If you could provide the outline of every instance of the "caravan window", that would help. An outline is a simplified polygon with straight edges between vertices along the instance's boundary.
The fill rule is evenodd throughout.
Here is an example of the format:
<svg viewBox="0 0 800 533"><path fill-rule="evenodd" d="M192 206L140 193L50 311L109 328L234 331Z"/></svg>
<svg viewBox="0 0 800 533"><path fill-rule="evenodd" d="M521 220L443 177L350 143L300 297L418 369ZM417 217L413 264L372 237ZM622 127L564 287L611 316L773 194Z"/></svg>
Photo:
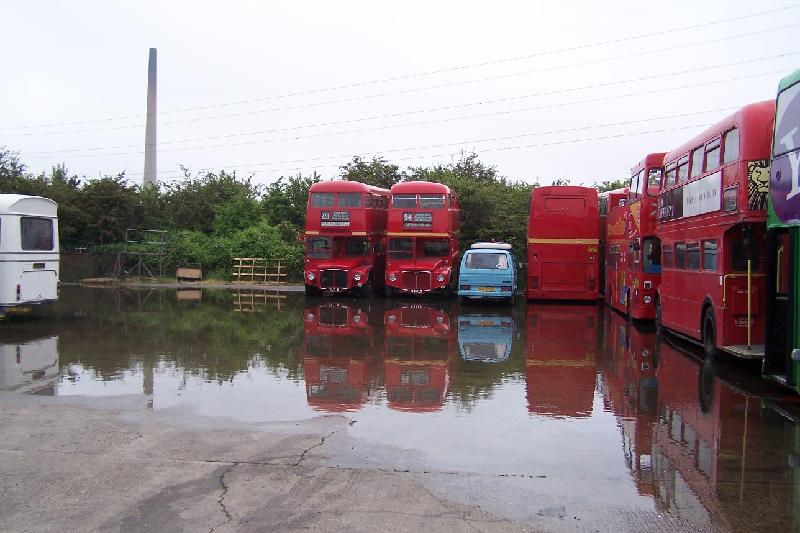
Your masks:
<svg viewBox="0 0 800 533"><path fill-rule="evenodd" d="M21 241L23 250L52 250L54 247L54 242L53 223L51 219L43 218L21 217Z"/></svg>

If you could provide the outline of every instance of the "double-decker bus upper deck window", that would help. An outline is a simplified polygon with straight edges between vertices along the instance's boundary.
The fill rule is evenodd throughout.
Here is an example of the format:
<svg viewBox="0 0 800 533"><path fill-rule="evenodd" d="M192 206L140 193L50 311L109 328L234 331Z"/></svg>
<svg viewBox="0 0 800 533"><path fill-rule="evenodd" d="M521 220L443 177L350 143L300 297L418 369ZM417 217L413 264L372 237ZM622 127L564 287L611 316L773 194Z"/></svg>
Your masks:
<svg viewBox="0 0 800 533"><path fill-rule="evenodd" d="M425 194L419 196L420 208L429 209L440 209L445 207L445 199L444 195L430 194Z"/></svg>
<svg viewBox="0 0 800 533"><path fill-rule="evenodd" d="M739 157L739 130L735 128L730 130L724 134L723 151L724 149L723 160L723 164L727 164L736 161Z"/></svg>
<svg viewBox="0 0 800 533"><path fill-rule="evenodd" d="M338 193L338 207L342 208L346 207L353 208L357 208L361 207L361 193Z"/></svg>
<svg viewBox="0 0 800 533"><path fill-rule="evenodd" d="M327 237L318 237L316 238L311 238L307 240L307 256L310 258L329 258L331 255L331 238Z"/></svg>
<svg viewBox="0 0 800 533"><path fill-rule="evenodd" d="M657 167L659 168L651 168L648 170L647 183L647 191L648 195L656 197L660 188L663 174L663 168Z"/></svg>
<svg viewBox="0 0 800 533"><path fill-rule="evenodd" d="M396 194L392 196L392 207L397 208L416 208L417 204L417 198L415 194Z"/></svg>
<svg viewBox="0 0 800 533"><path fill-rule="evenodd" d="M706 173L719 167L720 145L720 139L718 138L706 144L704 167Z"/></svg>
<svg viewBox="0 0 800 533"><path fill-rule="evenodd" d="M678 182L682 183L688 180L688 155L685 155L678 160L677 173Z"/></svg>
<svg viewBox="0 0 800 533"><path fill-rule="evenodd" d="M446 238L441 239L427 240L423 241L422 252L423 256L428 257L445 257L449 255L449 240Z"/></svg>
<svg viewBox="0 0 800 533"><path fill-rule="evenodd" d="M413 238L393 238L389 240L389 254L390 258L398 259L409 258L413 256Z"/></svg>
<svg viewBox="0 0 800 533"><path fill-rule="evenodd" d="M311 207L334 207L334 193L311 193Z"/></svg>
<svg viewBox="0 0 800 533"><path fill-rule="evenodd" d="M662 260L664 268L673 268L673 249L671 244L663 247L662 250Z"/></svg>
<svg viewBox="0 0 800 533"><path fill-rule="evenodd" d="M661 269L661 252L660 241L658 238L650 237L643 240L642 249L643 247L643 262L642 266L645 273L660 273Z"/></svg>
<svg viewBox="0 0 800 533"><path fill-rule="evenodd" d="M370 193L365 193L365 208L371 208L373 205L373 195Z"/></svg>
<svg viewBox="0 0 800 533"><path fill-rule="evenodd" d="M677 181L677 174L676 163L672 163L666 167L666 179L665 188L669 188L675 185Z"/></svg>
<svg viewBox="0 0 800 533"><path fill-rule="evenodd" d="M686 243L682 242L675 243L675 267L679 269L686 269Z"/></svg>
<svg viewBox="0 0 800 533"><path fill-rule="evenodd" d="M482 269L503 270L507 270L509 266L507 255L500 253L491 253L473 252L468 254L464 264L467 269Z"/></svg>
<svg viewBox="0 0 800 533"><path fill-rule="evenodd" d="M33 217L22 217L20 222L21 238L21 246L23 250L52 250L54 246L54 240L53 223L52 219Z"/></svg>
<svg viewBox="0 0 800 533"><path fill-rule="evenodd" d="M696 271L700 269L700 244L697 242L687 243L687 269Z"/></svg>
<svg viewBox="0 0 800 533"><path fill-rule="evenodd" d="M547 211L570 212L584 212L586 209L586 203L584 198L578 197L554 197L545 197L544 208Z"/></svg>
<svg viewBox="0 0 800 533"><path fill-rule="evenodd" d="M344 251L346 256L356 256L360 257L368 255L370 244L368 240L357 238L346 238L344 244Z"/></svg>
<svg viewBox="0 0 800 533"><path fill-rule="evenodd" d="M703 168L704 150L702 146L693 150L691 154L691 162L690 177L694 178L695 177L700 176L703 172Z"/></svg>
<svg viewBox="0 0 800 533"><path fill-rule="evenodd" d="M705 271L716 272L717 270L718 245L716 240L706 240L702 242L703 248L702 269Z"/></svg>
<svg viewBox="0 0 800 533"><path fill-rule="evenodd" d="M608 204L609 200L607 196L600 196L598 202L598 207L599 215L604 217L607 213L608 209Z"/></svg>

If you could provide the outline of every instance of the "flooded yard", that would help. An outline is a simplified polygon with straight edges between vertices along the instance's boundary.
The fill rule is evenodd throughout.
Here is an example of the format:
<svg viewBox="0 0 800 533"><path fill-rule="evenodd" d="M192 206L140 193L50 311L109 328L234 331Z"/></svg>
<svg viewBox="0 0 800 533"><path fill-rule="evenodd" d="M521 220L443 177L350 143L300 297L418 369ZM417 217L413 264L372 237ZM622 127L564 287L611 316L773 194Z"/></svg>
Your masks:
<svg viewBox="0 0 800 533"><path fill-rule="evenodd" d="M144 421L149 415L202 433L207 423L266 431L271 427L344 420L316 449L324 468L409 475L434 496L488 514L474 529L485 530L511 524L513 529L556 530L788 531L800 529L800 436L795 422L798 400L792 394L757 378L759 368L736 360L702 365L691 346L659 340L654 332L600 306L516 302L516 307L466 305L432 300L306 298L300 294L239 290L95 289L65 286L51 318L7 321L0 332L0 401L23 406L27 400L111 410L121 400Z"/></svg>

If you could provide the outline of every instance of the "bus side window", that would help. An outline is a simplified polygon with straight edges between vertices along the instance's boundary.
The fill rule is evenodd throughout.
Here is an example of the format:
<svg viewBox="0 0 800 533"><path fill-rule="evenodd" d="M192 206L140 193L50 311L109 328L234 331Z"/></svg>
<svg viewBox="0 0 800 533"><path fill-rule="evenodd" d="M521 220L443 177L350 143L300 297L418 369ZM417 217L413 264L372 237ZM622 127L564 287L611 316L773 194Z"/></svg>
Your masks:
<svg viewBox="0 0 800 533"><path fill-rule="evenodd" d="M687 248L687 269L695 271L700 270L700 244L696 242L692 243L688 243Z"/></svg>
<svg viewBox="0 0 800 533"><path fill-rule="evenodd" d="M703 167L704 151L702 146L693 150L691 154L691 162L690 177L693 178L699 176L703 173Z"/></svg>
<svg viewBox="0 0 800 533"><path fill-rule="evenodd" d="M645 273L660 273L661 269L661 257L660 242L658 238L646 238L643 243L644 253L643 269Z"/></svg>
<svg viewBox="0 0 800 533"><path fill-rule="evenodd" d="M671 163L673 164L668 165L666 169L666 179L665 188L669 188L676 184L677 171L676 168L676 163Z"/></svg>
<svg viewBox="0 0 800 533"><path fill-rule="evenodd" d="M686 269L686 243L682 242L675 243L675 268L682 269Z"/></svg>
<svg viewBox="0 0 800 533"><path fill-rule="evenodd" d="M706 173L719 167L720 145L721 139L717 138L706 145L704 167Z"/></svg>
<svg viewBox="0 0 800 533"><path fill-rule="evenodd" d="M677 172L678 182L682 183L688 180L688 163L689 162L688 155L685 155L678 160Z"/></svg>
<svg viewBox="0 0 800 533"><path fill-rule="evenodd" d="M724 152L723 157L723 164L727 164L737 160L739 157L739 134L738 129L735 128L730 130L724 134L723 148Z"/></svg>
<svg viewBox="0 0 800 533"><path fill-rule="evenodd" d="M373 203L373 195L370 193L365 193L365 200L364 202L365 208L371 208Z"/></svg>
<svg viewBox="0 0 800 533"><path fill-rule="evenodd" d="M717 272L718 245L716 240L706 240L702 242L703 249L702 270L712 272Z"/></svg>
<svg viewBox="0 0 800 533"><path fill-rule="evenodd" d="M648 195L657 196L661 185L663 170L662 168L652 168L648 170L647 187L647 191Z"/></svg>

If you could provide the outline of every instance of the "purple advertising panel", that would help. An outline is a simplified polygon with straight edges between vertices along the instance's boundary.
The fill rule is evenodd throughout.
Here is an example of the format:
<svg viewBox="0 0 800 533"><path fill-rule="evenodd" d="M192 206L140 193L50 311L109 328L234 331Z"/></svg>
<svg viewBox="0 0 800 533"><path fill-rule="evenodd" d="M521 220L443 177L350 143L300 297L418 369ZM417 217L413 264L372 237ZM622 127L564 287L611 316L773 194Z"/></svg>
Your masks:
<svg viewBox="0 0 800 533"><path fill-rule="evenodd" d="M800 95L800 82L779 93L776 115L776 125L773 143L773 157L770 176L770 197L776 214L783 223L800 223L800 174L798 170L800 163Z"/></svg>

